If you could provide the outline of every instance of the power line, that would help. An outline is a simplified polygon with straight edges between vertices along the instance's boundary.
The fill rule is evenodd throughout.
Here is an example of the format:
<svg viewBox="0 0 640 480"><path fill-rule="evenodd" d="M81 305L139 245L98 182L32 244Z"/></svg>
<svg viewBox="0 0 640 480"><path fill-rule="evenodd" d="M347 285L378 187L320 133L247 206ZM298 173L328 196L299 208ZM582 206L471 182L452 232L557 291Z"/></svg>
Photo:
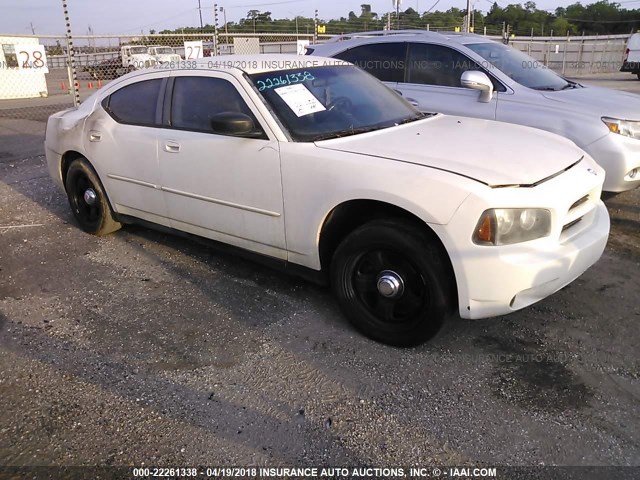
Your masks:
<svg viewBox="0 0 640 480"><path fill-rule="evenodd" d="M436 7L441 0L437 0L429 9L424 12L425 14L428 13Z"/></svg>

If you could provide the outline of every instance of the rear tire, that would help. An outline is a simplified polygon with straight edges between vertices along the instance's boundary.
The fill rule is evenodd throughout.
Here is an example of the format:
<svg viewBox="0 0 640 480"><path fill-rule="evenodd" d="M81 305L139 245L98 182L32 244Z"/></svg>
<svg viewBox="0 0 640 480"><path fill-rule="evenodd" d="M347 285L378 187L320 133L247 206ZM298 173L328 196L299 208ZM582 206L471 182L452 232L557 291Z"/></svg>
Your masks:
<svg viewBox="0 0 640 480"><path fill-rule="evenodd" d="M402 220L376 220L357 228L342 241L332 258L331 273L332 288L343 312L355 327L365 335L382 343L403 347L419 345L435 335L452 312L456 302L455 281L445 252L425 231L412 223Z"/></svg>
<svg viewBox="0 0 640 480"><path fill-rule="evenodd" d="M65 186L70 206L76 219L83 230L94 235L101 236L111 233L121 228L121 224L115 220L102 184L94 170L85 158L78 158L71 163L66 175Z"/></svg>

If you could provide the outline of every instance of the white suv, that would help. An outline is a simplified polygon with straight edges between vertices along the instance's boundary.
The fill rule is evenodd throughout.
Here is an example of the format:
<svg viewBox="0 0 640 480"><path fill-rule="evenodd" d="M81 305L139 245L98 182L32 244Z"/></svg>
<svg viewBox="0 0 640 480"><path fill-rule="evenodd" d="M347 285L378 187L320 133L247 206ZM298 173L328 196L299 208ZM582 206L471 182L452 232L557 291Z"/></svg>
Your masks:
<svg viewBox="0 0 640 480"><path fill-rule="evenodd" d="M629 190L640 185L640 95L594 87L587 87L561 77L522 52L482 36L471 34L445 34L425 31L368 32L339 37L327 43L306 48L309 54L343 59L357 65L398 91L423 112L437 112L496 120L539 128L561 135L571 140L591 155L606 171L604 190L614 192Z"/></svg>
<svg viewBox="0 0 640 480"><path fill-rule="evenodd" d="M357 328L376 340L396 345L415 345L431 337L455 308L465 319L503 315L541 300L574 280L601 257L609 232L609 217L600 197L604 171L588 155L571 142L549 132L483 120L421 113L374 78L346 62L292 55L224 56L185 63L186 69L171 67L133 72L110 83L79 106L49 117L44 144L51 177L66 191L76 221L88 232L101 235L117 230L124 223L144 220L239 247L324 283L330 282L344 312Z"/></svg>

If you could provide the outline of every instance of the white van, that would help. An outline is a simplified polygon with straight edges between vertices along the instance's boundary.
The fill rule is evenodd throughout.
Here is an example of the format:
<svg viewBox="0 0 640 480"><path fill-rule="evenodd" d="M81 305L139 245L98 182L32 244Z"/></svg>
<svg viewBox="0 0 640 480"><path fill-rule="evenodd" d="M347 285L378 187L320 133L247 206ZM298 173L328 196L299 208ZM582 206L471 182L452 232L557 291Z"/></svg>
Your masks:
<svg viewBox="0 0 640 480"><path fill-rule="evenodd" d="M635 33L629 38L623 60L623 64L620 70L622 72L630 72L637 75L640 80L640 33Z"/></svg>

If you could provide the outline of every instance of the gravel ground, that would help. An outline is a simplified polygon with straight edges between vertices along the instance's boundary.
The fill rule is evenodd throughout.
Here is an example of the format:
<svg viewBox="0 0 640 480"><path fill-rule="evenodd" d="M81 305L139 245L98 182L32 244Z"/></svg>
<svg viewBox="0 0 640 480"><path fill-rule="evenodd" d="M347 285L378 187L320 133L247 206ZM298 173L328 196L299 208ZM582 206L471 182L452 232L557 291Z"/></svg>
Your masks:
<svg viewBox="0 0 640 480"><path fill-rule="evenodd" d="M24 156L17 146L0 159L0 465L498 465L640 465L640 395L638 287L640 280L640 190L624 193L607 201L612 220L612 236L603 258L573 284L540 303L509 316L479 321L452 319L432 342L415 349L397 349L374 343L353 330L339 312L327 290L183 238L133 226L103 238L91 237L76 228L64 196L52 186L42 155ZM0 135L11 136L6 119L1 119Z"/></svg>

